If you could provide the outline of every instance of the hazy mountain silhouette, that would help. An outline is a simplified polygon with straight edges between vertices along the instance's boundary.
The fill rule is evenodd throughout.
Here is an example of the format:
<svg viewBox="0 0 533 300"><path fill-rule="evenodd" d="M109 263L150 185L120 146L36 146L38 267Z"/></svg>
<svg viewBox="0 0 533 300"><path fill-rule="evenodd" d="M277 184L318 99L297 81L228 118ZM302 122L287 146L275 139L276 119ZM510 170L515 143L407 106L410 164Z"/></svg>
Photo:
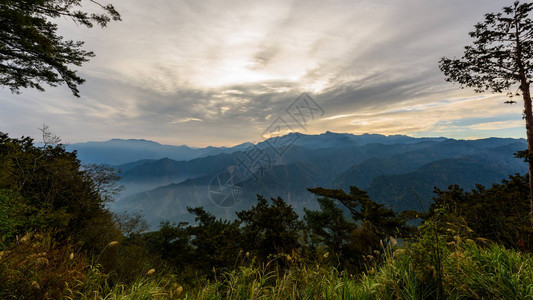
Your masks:
<svg viewBox="0 0 533 300"><path fill-rule="evenodd" d="M277 141L265 141L255 146L246 144L232 150L226 148L220 153L179 162L168 157L160 159L147 159L117 166L122 172L122 182L127 189L111 207L118 211L142 211L149 223L155 227L163 218L175 221L191 220L185 208L202 206L219 217L233 218L235 211L249 208L255 203L257 193L270 198L280 196L301 212L304 207L316 208L316 200L305 188L318 186L347 189L351 184L368 191L373 200L390 205L397 210L410 209L426 209L431 200L434 185L443 188L454 182L470 189L477 183L489 185L512 174L526 172L527 165L512 155L516 151L527 148L526 140L493 138L478 140L459 140L440 138L414 138L405 136L355 135L326 132L320 135L293 134L284 137L294 142L282 155L270 147ZM239 195L237 203L227 207L210 198L210 186L218 176L236 168L245 173L235 177ZM244 157L257 157L259 152L273 159L251 176L239 162ZM233 201L232 197L223 201Z"/></svg>
<svg viewBox="0 0 533 300"><path fill-rule="evenodd" d="M103 142L95 142L75 143L66 146L69 151L76 150L78 154L78 158L85 163L99 163L115 165L124 164L146 159L157 159L168 158L176 160L186 160L224 153L232 153L232 152L246 149L251 143L245 143L232 147L216 147L192 148L185 145L178 146L168 145L163 145L152 141L141 139L114 139Z"/></svg>

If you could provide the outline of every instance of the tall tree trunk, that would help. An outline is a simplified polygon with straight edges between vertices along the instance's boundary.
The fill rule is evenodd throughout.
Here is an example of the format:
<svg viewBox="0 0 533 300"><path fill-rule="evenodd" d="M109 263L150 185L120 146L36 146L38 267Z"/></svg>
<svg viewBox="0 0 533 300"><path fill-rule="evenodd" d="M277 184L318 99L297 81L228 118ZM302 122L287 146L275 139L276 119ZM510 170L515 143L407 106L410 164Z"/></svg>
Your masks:
<svg viewBox="0 0 533 300"><path fill-rule="evenodd" d="M530 201L530 219L533 226L533 119L532 102L530 92L530 83L526 79L522 79L521 88L524 102L526 126L528 149L529 177L529 183L530 191L529 195Z"/></svg>
<svg viewBox="0 0 533 300"><path fill-rule="evenodd" d="M529 171L529 186L530 190L529 194L530 204L530 221L533 228L533 117L532 104L530 92L530 83L527 77L522 55L522 46L519 29L519 20L515 12L515 20L514 18L515 27L516 55L516 62L518 67L520 82L520 88L522 92L524 103L524 109L526 124L526 130L528 146L528 151L527 156ZM519 3L515 2L515 11Z"/></svg>

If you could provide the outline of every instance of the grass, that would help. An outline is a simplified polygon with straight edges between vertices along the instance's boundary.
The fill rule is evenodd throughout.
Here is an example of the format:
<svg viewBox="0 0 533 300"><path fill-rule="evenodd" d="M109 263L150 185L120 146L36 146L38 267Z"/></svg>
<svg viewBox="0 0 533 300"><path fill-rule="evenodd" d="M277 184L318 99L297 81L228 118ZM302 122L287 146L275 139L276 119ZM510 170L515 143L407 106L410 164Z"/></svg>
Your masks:
<svg viewBox="0 0 533 300"><path fill-rule="evenodd" d="M512 299L533 299L533 259L531 255L509 250L497 245L492 245L486 249L481 248L472 243L467 243L467 245L459 248L449 256L445 263L448 276L445 281L448 290L459 298Z"/></svg>
<svg viewBox="0 0 533 300"><path fill-rule="evenodd" d="M340 271L330 265L310 264L293 254L290 259L282 258L289 262L287 268L273 268L274 264L259 266L252 261L231 271L215 274L215 280L206 280L199 284L178 282L177 277L150 272L140 277L131 284L110 283L109 277L101 272L99 266L88 265L69 256L71 249L54 250L53 246L34 239L32 243L28 242L20 245L19 253L12 252L0 259L0 273L6 278L19 278L19 282L3 282L5 288L24 286L29 296L18 298L47 298L37 296L48 286L55 285L49 298L78 299L433 299L437 298L456 299L533 299L533 258L530 254L507 249L496 244L478 245L471 240L447 244L441 255L442 281L438 282L435 265L424 256L424 251L416 244L403 249L387 248L381 260L369 266L365 272L355 275ZM63 270L61 274L81 274L71 280L58 280L57 275L29 263L23 264L32 253L44 251L51 266ZM22 283L23 278L14 277L14 266L20 272L24 271L28 279ZM33 281L40 283L40 291L31 285Z"/></svg>
<svg viewBox="0 0 533 300"><path fill-rule="evenodd" d="M361 275L354 276L327 266L303 266L295 265L282 273L266 272L260 268L243 267L227 274L221 279L208 283L186 294L188 299L435 299L438 295L438 284L433 265L413 265L415 252L403 249L395 252L387 251L385 260L382 264L371 267ZM449 299L533 299L533 259L530 254L522 253L494 244L481 247L472 242L454 246L448 250L442 262L443 268L443 286L442 297Z"/></svg>

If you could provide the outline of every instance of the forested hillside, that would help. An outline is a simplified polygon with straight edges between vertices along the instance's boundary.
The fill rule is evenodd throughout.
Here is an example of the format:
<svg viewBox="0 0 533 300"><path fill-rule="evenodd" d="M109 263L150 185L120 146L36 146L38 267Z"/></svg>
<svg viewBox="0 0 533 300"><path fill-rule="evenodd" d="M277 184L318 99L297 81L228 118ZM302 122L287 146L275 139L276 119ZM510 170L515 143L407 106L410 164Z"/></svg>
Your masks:
<svg viewBox="0 0 533 300"><path fill-rule="evenodd" d="M467 1L434 0L430 1L114 1L116 5L95 0L0 0L0 300L221 299L533 299L533 104L530 85L533 78L533 3L515 0L496 12L501 0ZM20 135L36 136L36 123L46 120L65 137L79 143L65 144L44 124L37 139ZM455 38L474 17L484 16L467 35L471 42L460 48L467 37ZM124 11L124 24L96 35L92 29L123 20L120 11ZM67 87L42 94L46 87ZM93 49L107 58L95 60ZM442 82L458 83L462 91Z"/></svg>
<svg viewBox="0 0 533 300"><path fill-rule="evenodd" d="M285 199L258 196L250 208L237 211L230 221L218 218L200 207L185 207L194 218L193 222L162 222L155 231L147 231L147 223L138 215L116 214L107 210L105 204L117 190L114 168L94 165L82 166L74 153L67 152L62 145L46 144L37 148L30 138L14 139L3 133L0 140L0 217L0 297L30 299L132 297L169 299L192 298L310 298L403 298L480 297L530 297L533 276L532 235L528 213L528 177L516 175L490 187L477 186L471 193L456 185L436 190L428 212L405 211L400 213L372 200L365 191L353 186L348 190L321 188L308 189L316 208L306 209L299 215ZM462 161L459 173L472 166ZM412 219L421 225L412 228ZM452 169L457 167L445 162Z"/></svg>

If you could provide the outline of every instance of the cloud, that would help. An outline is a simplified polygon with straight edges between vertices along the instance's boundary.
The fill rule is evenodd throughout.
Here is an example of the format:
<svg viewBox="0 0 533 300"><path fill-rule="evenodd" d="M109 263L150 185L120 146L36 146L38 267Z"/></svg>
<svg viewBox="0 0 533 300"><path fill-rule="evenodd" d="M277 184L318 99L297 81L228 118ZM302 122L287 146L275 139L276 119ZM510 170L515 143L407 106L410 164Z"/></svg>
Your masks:
<svg viewBox="0 0 533 300"><path fill-rule="evenodd" d="M201 122L202 120L203 119L193 118L185 118L183 119L179 119L171 122L171 124L176 124L190 122L196 121Z"/></svg>
<svg viewBox="0 0 533 300"><path fill-rule="evenodd" d="M47 123L59 135L72 142L113 138L145 138L171 144L210 145L229 145L247 141L259 141L261 133L303 92L309 92L327 114L300 130L310 133L329 131L446 135L453 136L460 130L467 130L472 134L505 128L507 121L519 123L522 110L517 106L503 106L504 97L488 94L480 95L445 83L436 63L441 57L458 55L469 40L468 33L485 13L499 10L504 4L497 0L479 2L458 0L356 1L244 1L194 1L133 0L113 3L123 16L123 22L111 24L104 30L83 28L72 24L70 20L60 20L61 33L68 38L85 40L87 48L98 54L78 72L88 81L81 89L82 99L73 99L65 87L49 88L45 94L24 90L22 95L12 95L6 90L0 91L0 130L31 136L42 123ZM505 114L507 119L464 125L446 122Z"/></svg>

